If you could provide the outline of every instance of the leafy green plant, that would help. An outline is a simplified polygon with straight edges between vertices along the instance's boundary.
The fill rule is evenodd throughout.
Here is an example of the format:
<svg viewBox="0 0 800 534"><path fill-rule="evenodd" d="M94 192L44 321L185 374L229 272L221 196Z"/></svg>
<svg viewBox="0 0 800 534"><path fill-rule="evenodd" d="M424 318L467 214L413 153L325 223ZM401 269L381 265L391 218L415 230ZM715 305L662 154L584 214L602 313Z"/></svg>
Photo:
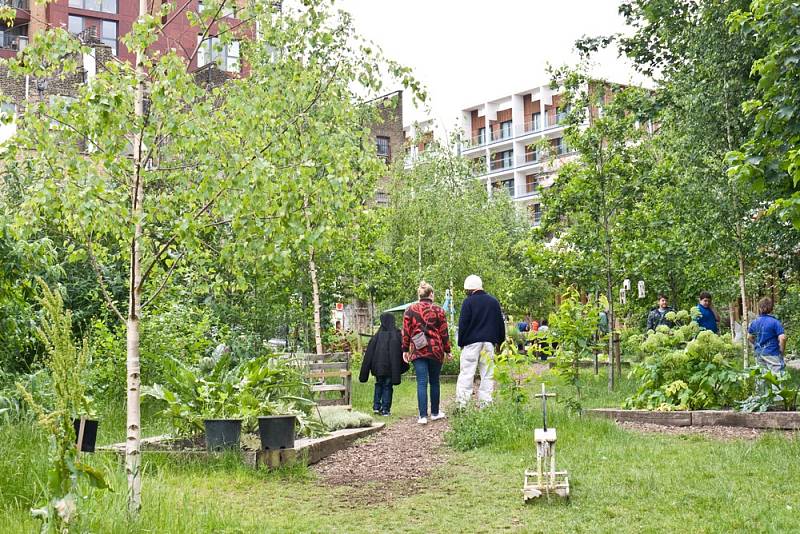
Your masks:
<svg viewBox="0 0 800 534"><path fill-rule="evenodd" d="M154 384L143 388L143 394L166 403L162 411L170 420L178 435L193 435L204 431L204 419L229 418L243 419L244 431L255 431L258 416L290 414L297 415L301 434L314 435L323 432L324 427L310 416L313 405L308 384L304 380L302 367L291 360L277 356L265 355L233 366L231 353L225 353L208 370L197 367L188 365L176 359L171 360L171 377L168 385Z"/></svg>
<svg viewBox="0 0 800 534"><path fill-rule="evenodd" d="M544 338L547 345L555 348L556 363L555 372L575 388L575 396L574 400L567 399L567 403L572 407L580 409L581 392L580 371L579 363L581 359L592 357L595 351L602 350L604 337L597 337L600 312L608 307L606 300L603 296L597 299L590 298L587 303L581 303L577 290L570 288L563 296L561 305L557 311L549 315L550 328Z"/></svg>
<svg viewBox="0 0 800 534"><path fill-rule="evenodd" d="M754 383L754 394L743 401L737 403L738 410L745 412L764 412L778 404L782 404L784 410L796 410L800 386L793 378L789 372L775 374L770 370L759 367L754 367L749 369L749 377Z"/></svg>
<svg viewBox="0 0 800 534"><path fill-rule="evenodd" d="M534 357L527 352L520 352L516 341L509 336L501 346L501 350L495 355L495 365L494 378L499 385L498 395L505 400L517 403L526 403L529 399L529 390L525 387L533 378L531 367Z"/></svg>
<svg viewBox="0 0 800 534"><path fill-rule="evenodd" d="M51 290L43 281L39 281L42 296L38 299L43 309L43 316L35 333L48 352L45 364L51 375L53 406L50 412L34 399L31 393L21 384L17 384L18 391L36 415L37 422L50 436L50 464L45 493L47 502L31 512L43 521L42 532L64 533L77 518L78 492L78 480L85 480L96 488L108 488L104 474L80 460L72 420L92 414L91 402L86 392L86 373L90 355L88 340L84 339L80 347L75 344L72 337L72 313L64 310L63 301L60 294Z"/></svg>
<svg viewBox="0 0 800 534"><path fill-rule="evenodd" d="M641 382L635 394L625 400L625 408L641 408L659 410L687 410L729 407L748 393L747 375L738 366L738 349L733 345L730 335L720 336L710 331L700 331L694 340L685 341L686 333L693 329L694 323L674 327L668 333L656 332L648 337L645 343L650 354L643 363L634 367L629 375Z"/></svg>

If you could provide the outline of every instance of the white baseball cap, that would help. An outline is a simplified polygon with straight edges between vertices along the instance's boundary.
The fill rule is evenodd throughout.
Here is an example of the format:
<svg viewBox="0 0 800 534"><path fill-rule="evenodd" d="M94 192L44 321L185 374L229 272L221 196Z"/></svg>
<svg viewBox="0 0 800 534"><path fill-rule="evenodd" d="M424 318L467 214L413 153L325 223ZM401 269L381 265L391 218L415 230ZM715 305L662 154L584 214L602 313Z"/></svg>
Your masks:
<svg viewBox="0 0 800 534"><path fill-rule="evenodd" d="M464 282L464 290L482 290L483 288L482 281L480 277L476 275L469 275Z"/></svg>

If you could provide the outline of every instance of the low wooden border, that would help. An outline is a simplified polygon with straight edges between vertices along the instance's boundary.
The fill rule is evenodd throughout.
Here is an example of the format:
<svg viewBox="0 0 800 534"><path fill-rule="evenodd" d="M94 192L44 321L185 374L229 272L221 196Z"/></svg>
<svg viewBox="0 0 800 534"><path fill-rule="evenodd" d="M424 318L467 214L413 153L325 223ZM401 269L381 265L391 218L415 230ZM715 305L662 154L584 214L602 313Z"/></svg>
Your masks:
<svg viewBox="0 0 800 534"><path fill-rule="evenodd" d="M706 410L662 412L643 410L600 409L590 409L585 411L587 415L612 419L618 422L631 422L655 424L665 426L724 426L765 429L800 430L800 412L772 412L756 413L738 412L730 410Z"/></svg>
<svg viewBox="0 0 800 534"><path fill-rule="evenodd" d="M296 440L294 448L277 450L262 451L242 450L241 454L243 463L253 468L263 467L271 469L300 460L308 465L315 463L332 454L349 446L356 440L373 434L385 428L385 423L374 423L369 427L338 430L319 438L305 438ZM147 450L146 445L158 443L171 438L165 436L142 439L143 448L141 454L151 456L161 456L173 458L206 458L213 457L219 454L197 449L168 451L162 450ZM98 447L96 451L116 454L124 458L125 450L125 443L117 443L108 446Z"/></svg>

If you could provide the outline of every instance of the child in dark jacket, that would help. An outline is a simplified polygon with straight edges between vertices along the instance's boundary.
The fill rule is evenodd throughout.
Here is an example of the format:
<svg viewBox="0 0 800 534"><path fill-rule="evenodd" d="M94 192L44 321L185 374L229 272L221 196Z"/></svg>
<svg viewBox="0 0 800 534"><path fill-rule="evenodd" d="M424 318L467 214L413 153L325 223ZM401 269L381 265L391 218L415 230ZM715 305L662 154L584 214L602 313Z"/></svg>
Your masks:
<svg viewBox="0 0 800 534"><path fill-rule="evenodd" d="M401 375L408 370L409 366L402 358L401 333L395 325L395 317L390 313L385 313L380 316L381 325L380 329L372 338L367 347L361 367L359 378L360 382L368 382L370 372L376 379L373 403L373 412L385 416L390 415L394 385L399 385L401 381Z"/></svg>

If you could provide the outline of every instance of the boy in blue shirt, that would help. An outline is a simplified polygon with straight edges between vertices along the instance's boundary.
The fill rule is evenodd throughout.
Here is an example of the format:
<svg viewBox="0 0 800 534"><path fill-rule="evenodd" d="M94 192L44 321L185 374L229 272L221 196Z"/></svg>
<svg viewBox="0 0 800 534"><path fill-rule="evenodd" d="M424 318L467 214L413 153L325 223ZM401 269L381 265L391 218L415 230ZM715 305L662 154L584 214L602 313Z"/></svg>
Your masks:
<svg viewBox="0 0 800 534"><path fill-rule="evenodd" d="M755 354L758 365L777 374L782 373L785 368L784 355L786 343L786 337L784 329L779 320L771 315L773 308L773 301L768 298L764 298L759 301L758 305L760 316L750 324L748 331L748 339L754 343Z"/></svg>
<svg viewBox="0 0 800 534"><path fill-rule="evenodd" d="M712 294L706 291L702 291L699 296L699 302L696 307L700 315L695 320L702 329L709 330L715 333L718 333L718 328L719 316L712 304Z"/></svg>

